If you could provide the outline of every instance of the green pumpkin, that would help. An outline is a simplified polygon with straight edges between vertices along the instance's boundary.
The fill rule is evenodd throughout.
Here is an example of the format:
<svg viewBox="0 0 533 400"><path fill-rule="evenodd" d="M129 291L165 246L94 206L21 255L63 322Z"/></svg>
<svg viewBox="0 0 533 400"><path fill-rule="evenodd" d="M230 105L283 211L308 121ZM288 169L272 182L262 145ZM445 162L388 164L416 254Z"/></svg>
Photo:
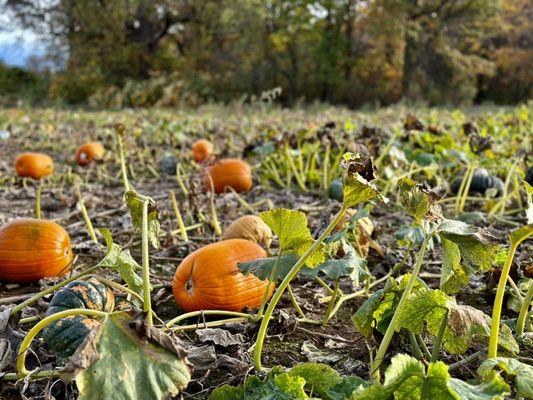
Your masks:
<svg viewBox="0 0 533 400"><path fill-rule="evenodd" d="M332 181L329 187L328 194L328 196L332 199L334 199L340 202L343 202L343 186L342 181L341 179L337 179Z"/></svg>
<svg viewBox="0 0 533 400"><path fill-rule="evenodd" d="M73 281L56 292L50 303L47 316L63 311L76 308L97 310L107 312L112 312L114 308L114 295L111 289L94 278L84 281ZM65 359L71 356L92 330L100 325L99 319L86 316L77 315L68 317L55 321L46 327L43 333L44 342L49 346L59 359Z"/></svg>

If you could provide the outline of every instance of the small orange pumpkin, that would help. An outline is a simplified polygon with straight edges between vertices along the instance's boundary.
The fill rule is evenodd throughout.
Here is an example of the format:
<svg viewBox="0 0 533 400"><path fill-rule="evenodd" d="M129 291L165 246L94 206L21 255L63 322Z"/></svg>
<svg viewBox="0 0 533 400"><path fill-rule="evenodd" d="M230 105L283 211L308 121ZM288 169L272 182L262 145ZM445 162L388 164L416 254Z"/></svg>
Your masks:
<svg viewBox="0 0 533 400"><path fill-rule="evenodd" d="M196 162L201 162L205 160L210 156L211 156L214 150L214 147L212 143L204 139L200 139L192 145L194 158Z"/></svg>
<svg viewBox="0 0 533 400"><path fill-rule="evenodd" d="M98 161L102 160L105 152L105 150L102 144L98 142L89 142L82 145L77 149L75 157L77 164L81 166L85 166L90 164L93 160Z"/></svg>
<svg viewBox="0 0 533 400"><path fill-rule="evenodd" d="M209 177L210 175L213 182L214 189L216 193L222 193L227 187L231 187L237 192L244 192L250 190L252 186L252 174L250 165L244 161L237 159L223 159L206 168L205 173L204 182L207 190L210 191L211 189Z"/></svg>
<svg viewBox="0 0 533 400"><path fill-rule="evenodd" d="M252 274L245 275L240 272L236 264L266 257L265 251L258 245L250 241L242 239L231 239L207 245L188 255L177 268L173 282L173 293L176 301L184 311L208 310L213 309L231 311L240 311L247 307L252 309L260 306L268 284L268 280L261 280ZM270 285L269 298L275 286Z"/></svg>
<svg viewBox="0 0 533 400"><path fill-rule="evenodd" d="M73 258L69 235L64 228L52 221L32 219L18 219L0 227L0 279L13 282L29 282L36 281L44 277L61 276L69 271Z"/></svg>
<svg viewBox="0 0 533 400"><path fill-rule="evenodd" d="M34 179L38 179L52 174L54 170L54 164L52 158L46 154L29 152L27 153L23 153L18 156L15 161L15 167L17 174L21 177L30 177Z"/></svg>

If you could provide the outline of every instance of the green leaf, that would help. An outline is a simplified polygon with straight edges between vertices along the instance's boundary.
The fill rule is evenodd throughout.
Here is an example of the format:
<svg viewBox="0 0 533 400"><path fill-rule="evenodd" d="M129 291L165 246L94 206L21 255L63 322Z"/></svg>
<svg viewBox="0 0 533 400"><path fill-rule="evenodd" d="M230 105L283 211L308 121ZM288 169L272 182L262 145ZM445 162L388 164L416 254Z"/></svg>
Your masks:
<svg viewBox="0 0 533 400"><path fill-rule="evenodd" d="M63 379L76 380L80 400L97 400L102 399L115 400L149 398L154 399L164 399L179 394L188 384L192 376L183 351L173 338L152 327L147 329L141 334L131 327L133 321L129 313L121 313L107 316L98 329L93 331L76 351L61 374Z"/></svg>
<svg viewBox="0 0 533 400"><path fill-rule="evenodd" d="M248 262L238 263L238 267L241 272L246 275L251 273L260 279L263 280L269 279L271 275L275 265L277 257L270 257L250 261ZM280 256L277 272L272 280L275 281L281 281L290 271L299 258L297 254L286 254ZM302 267L301 273L304 269Z"/></svg>
<svg viewBox="0 0 533 400"><path fill-rule="evenodd" d="M370 158L356 153L346 153L343 157L342 165L343 173L343 201L345 206L352 207L364 202L377 198L384 202L388 201L385 197L380 194L376 186L369 181L375 178L375 170Z"/></svg>
<svg viewBox="0 0 533 400"><path fill-rule="evenodd" d="M338 382L329 388L329 389L324 397L329 400L345 400L350 398L355 391L361 391L365 388L369 386L369 383L358 377L354 376L355 377L347 377L343 378Z"/></svg>
<svg viewBox="0 0 533 400"><path fill-rule="evenodd" d="M533 225L527 225L522 227L511 232L510 237L509 235L511 244L516 246L526 239L532 235L533 235Z"/></svg>
<svg viewBox="0 0 533 400"><path fill-rule="evenodd" d="M305 387L307 391L324 398L330 387L339 381L340 377L339 373L329 366L321 363L304 363L293 367L289 373L290 376L297 376L303 378L305 382Z"/></svg>
<svg viewBox="0 0 533 400"><path fill-rule="evenodd" d="M456 378L450 378L449 385L452 389L458 395L461 400L504 400L510 393L510 387L498 375L496 378L490 381L482 383L478 385L473 385Z"/></svg>
<svg viewBox="0 0 533 400"><path fill-rule="evenodd" d="M114 243L111 233L109 229L101 228L99 231L105 239L107 248L107 252L103 259L100 261L99 265L104 268L109 268L117 271L128 286L128 288L139 294L142 294L143 286L143 279L134 272L142 269L140 265L135 261L128 250L123 250L118 244Z"/></svg>
<svg viewBox="0 0 533 400"><path fill-rule="evenodd" d="M142 231L143 204L148 201L148 237L151 243L154 248L159 248L159 239L158 239L160 228L159 215L159 211L153 199L149 197L139 195L139 194L133 191L129 191L124 194L125 201L130 211L130 215L132 224L138 231Z"/></svg>
<svg viewBox="0 0 533 400"><path fill-rule="evenodd" d="M449 294L458 292L462 288L468 284L470 280L470 275L473 273L471 269L467 269L460 264L461 258L461 254L458 245L447 239L441 238L443 249L443 258L440 282L440 287L444 292Z"/></svg>
<svg viewBox="0 0 533 400"><path fill-rule="evenodd" d="M478 369L478 373L483 377L491 376L490 375L492 371L501 371L505 372L508 381L514 381L514 382L518 396L529 398L533 398L533 366L525 364L517 360L511 358L497 357L485 360Z"/></svg>
<svg viewBox="0 0 533 400"><path fill-rule="evenodd" d="M364 276L368 273L363 269L366 264L366 260L358 256L354 248L344 240L341 240L341 246L345 255L340 259L331 259L326 261L314 269L305 268L300 271L300 274L306 278L311 279L315 279L320 272L332 280L336 280L342 277L348 277L356 281L360 276Z"/></svg>
<svg viewBox="0 0 533 400"><path fill-rule="evenodd" d="M384 334L386 330L398 303L401 295L411 275L406 274L396 279L389 278L383 290L378 290L366 300L353 316L352 319L357 329L362 335L367 336L371 334L373 329L376 329ZM413 294L426 287L424 283L421 279L417 278L413 290Z"/></svg>
<svg viewBox="0 0 533 400"><path fill-rule="evenodd" d="M445 293L439 290L421 290L411 294L402 307L397 310L396 324L395 328L398 332L402 327L416 334L422 333L424 322L429 320L437 325L443 320L447 310L446 306L448 299Z"/></svg>
<svg viewBox="0 0 533 400"><path fill-rule="evenodd" d="M304 213L300 211L295 211L282 208L271 210L260 213L261 218L272 230L278 237L282 253L296 253L301 257L311 246L315 242L307 225L307 219ZM325 247L322 243L306 260L306 266L313 267L325 261Z"/></svg>
<svg viewBox="0 0 533 400"><path fill-rule="evenodd" d="M444 220L438 225L437 232L440 237L454 243L459 251L461 259L462 273L470 274L476 271L488 271L492 266L496 253L496 247L490 244L488 235L484 230L460 221L448 220ZM454 278L461 279L459 276ZM444 262L450 262L450 259Z"/></svg>
<svg viewBox="0 0 533 400"><path fill-rule="evenodd" d="M401 204L419 224L423 220L438 220L443 219L440 208L436 203L436 197L414 181L408 178L402 178L398 180L398 185Z"/></svg>
<svg viewBox="0 0 533 400"><path fill-rule="evenodd" d="M523 182L526 193L527 201L526 214L527 224L529 225L533 225L533 187L525 180L521 182Z"/></svg>

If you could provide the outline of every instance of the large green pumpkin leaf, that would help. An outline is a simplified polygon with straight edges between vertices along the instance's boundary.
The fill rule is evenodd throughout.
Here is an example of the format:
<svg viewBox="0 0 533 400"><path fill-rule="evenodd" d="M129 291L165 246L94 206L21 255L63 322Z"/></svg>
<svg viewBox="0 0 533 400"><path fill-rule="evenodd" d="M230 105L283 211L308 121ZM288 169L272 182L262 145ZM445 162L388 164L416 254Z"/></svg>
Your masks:
<svg viewBox="0 0 533 400"><path fill-rule="evenodd" d="M143 206L146 200L148 203L148 237L151 243L154 248L159 248L159 240L158 238L160 229L159 212L154 200L149 197L141 196L133 191L129 191L124 194L125 201L129 209L132 225L140 232L142 228Z"/></svg>
<svg viewBox="0 0 533 400"><path fill-rule="evenodd" d="M188 384L191 374L184 352L173 338L152 327L140 333L132 327L132 317L130 313L111 314L103 320L99 328L94 330L77 350L62 373L62 378L68 381L75 380L79 391L79 400L164 399L179 394Z"/></svg>
<svg viewBox="0 0 533 400"><path fill-rule="evenodd" d="M491 371L503 371L507 376L507 378L515 383L518 396L531 399L533 396L533 366L525 364L515 359L500 357L486 359L478 369L478 373L483 377L491 376Z"/></svg>
<svg viewBox="0 0 533 400"><path fill-rule="evenodd" d="M470 276L473 272L472 270L460 264L461 258L461 254L458 245L447 239L441 238L443 249L443 259L441 272L440 285L441 290L448 294L455 293L468 284L470 280Z"/></svg>
<svg viewBox="0 0 533 400"><path fill-rule="evenodd" d="M437 232L440 237L448 240L456 244L460 253L462 264L475 270L484 271L488 271L492 266L495 255L495 247L489 243L489 235L483 230L475 226L467 224L461 221L449 220L444 220L438 225Z"/></svg>
<svg viewBox="0 0 533 400"><path fill-rule="evenodd" d="M254 260L248 262L238 263L239 270L245 275L252 274L262 280L270 279L276 263L277 257L271 257L267 258L263 258ZM298 260L298 255L294 254L286 254L280 256L276 273L272 276L272 281L282 281Z"/></svg>
<svg viewBox="0 0 533 400"><path fill-rule="evenodd" d="M321 397L321 398L326 397L326 394L330 388L341 379L339 373L329 366L324 364L308 362L310 363L306 363L300 364L292 368L288 375L293 376L297 376L303 378L305 382L305 387L308 391Z"/></svg>
<svg viewBox="0 0 533 400"><path fill-rule="evenodd" d="M315 242L307 226L308 222L306 216L303 212L290 210L282 208L271 210L260 213L260 217L272 230L278 237L282 253L296 253L301 257L311 246ZM306 266L313 267L325 261L325 246L321 245L309 256L306 262Z"/></svg>
<svg viewBox="0 0 533 400"><path fill-rule="evenodd" d="M503 399L505 395L509 393L509 386L499 378L476 386L450 377L446 364L439 362L429 364L427 368L419 360L404 354L398 354L392 358L391 364L385 372L384 384L376 383L367 388L358 387L350 400L387 400L391 399L398 400L420 400L424 399L455 400L496 400Z"/></svg>
<svg viewBox="0 0 533 400"><path fill-rule="evenodd" d="M104 229L99 229L99 231L105 239L107 247L107 252L105 256L99 263L101 267L113 269L119 273L130 289L139 294L142 294L143 284L142 278L134 272L142 269L140 265L135 261L128 250L123 250L118 244L114 243L111 233L108 229Z"/></svg>

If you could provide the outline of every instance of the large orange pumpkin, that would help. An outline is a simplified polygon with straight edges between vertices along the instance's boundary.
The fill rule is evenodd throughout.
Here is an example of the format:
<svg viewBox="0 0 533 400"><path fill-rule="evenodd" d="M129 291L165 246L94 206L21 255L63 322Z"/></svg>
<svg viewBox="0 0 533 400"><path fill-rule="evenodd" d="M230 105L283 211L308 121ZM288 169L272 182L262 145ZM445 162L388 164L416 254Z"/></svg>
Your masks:
<svg viewBox="0 0 533 400"><path fill-rule="evenodd" d="M75 157L77 164L81 166L85 166L89 164L93 161L98 161L102 160L105 152L105 150L102 144L98 142L89 142L82 145L77 149Z"/></svg>
<svg viewBox="0 0 533 400"><path fill-rule="evenodd" d="M193 149L193 155L196 162L201 162L207 159L213 153L214 147L212 143L204 139L200 139L194 143L192 147Z"/></svg>
<svg viewBox="0 0 533 400"><path fill-rule="evenodd" d="M34 179L38 179L52 174L54 170L54 164L52 158L46 154L29 152L27 153L23 153L18 156L15 161L15 167L17 174L21 177L30 177Z"/></svg>
<svg viewBox="0 0 533 400"><path fill-rule="evenodd" d="M52 221L31 219L19 219L0 227L0 280L15 282L29 282L36 281L44 277L61 276L69 271L73 258L69 235L64 228Z"/></svg>
<svg viewBox="0 0 533 400"><path fill-rule="evenodd" d="M225 191L227 187L231 187L237 192L244 192L250 190L252 186L252 175L250 165L244 161L237 159L223 159L206 168L204 181L207 190L211 190L209 178L210 175L213 182L214 189L216 193L221 193Z"/></svg>
<svg viewBox="0 0 533 400"><path fill-rule="evenodd" d="M256 308L260 305L268 285L268 280L261 280L252 274L245 275L240 272L237 265L240 262L245 262L266 257L265 251L258 245L250 241L242 239L231 239L207 245L188 255L177 268L173 282L173 291L175 299L182 309L186 311L206 310L213 309L231 311L240 311L246 307ZM272 293L274 285L270 285L269 297Z"/></svg>

